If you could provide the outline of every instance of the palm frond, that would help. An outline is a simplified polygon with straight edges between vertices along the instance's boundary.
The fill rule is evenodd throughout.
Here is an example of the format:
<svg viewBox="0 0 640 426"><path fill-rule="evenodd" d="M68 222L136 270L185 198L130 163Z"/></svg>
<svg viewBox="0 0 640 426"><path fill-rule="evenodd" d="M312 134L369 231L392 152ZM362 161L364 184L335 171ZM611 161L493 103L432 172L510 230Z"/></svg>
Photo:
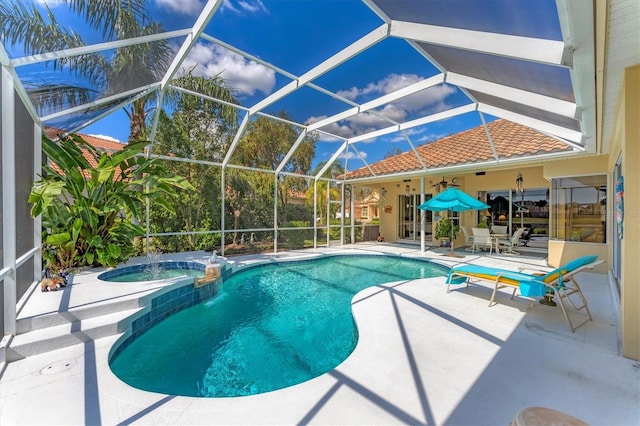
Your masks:
<svg viewBox="0 0 640 426"><path fill-rule="evenodd" d="M232 91L226 86L224 81L219 75L207 78L193 75L193 71L192 70L171 80L172 85L233 104L239 104ZM186 99L192 97L194 101L202 102L204 109L214 109L219 111L222 118L228 123L235 123L237 119L237 110L229 106L211 101L201 98L197 98L191 95L187 95L181 92L173 90L169 87L165 93L165 100L171 104L178 104L182 99Z"/></svg>
<svg viewBox="0 0 640 426"><path fill-rule="evenodd" d="M39 114L43 114L47 111L58 111L67 108L87 103L92 100L94 92L88 88L79 86L62 84L53 84L46 83L39 85L30 85L25 88L32 102Z"/></svg>
<svg viewBox="0 0 640 426"><path fill-rule="evenodd" d="M131 21L145 24L151 20L145 5L145 0L66 0L72 9L80 15L89 23L92 28L101 29L103 37L111 39L115 36L117 39L127 38L127 34L122 34L122 28L126 28Z"/></svg>

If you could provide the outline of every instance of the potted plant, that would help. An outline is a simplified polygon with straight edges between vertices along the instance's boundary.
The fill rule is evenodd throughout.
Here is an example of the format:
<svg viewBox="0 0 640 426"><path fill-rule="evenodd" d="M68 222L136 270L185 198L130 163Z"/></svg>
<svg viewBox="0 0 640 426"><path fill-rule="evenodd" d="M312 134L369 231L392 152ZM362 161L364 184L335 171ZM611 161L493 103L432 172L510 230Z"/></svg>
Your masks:
<svg viewBox="0 0 640 426"><path fill-rule="evenodd" d="M435 228L434 237L440 240L442 246L448 247L451 242L451 237L456 238L460 230L458 226L453 226L453 235L452 232L452 224L450 218L441 218L437 223Z"/></svg>
<svg viewBox="0 0 640 426"><path fill-rule="evenodd" d="M49 161L42 166L43 174L33 185L28 201L33 204L30 215L42 217L43 264L51 275L64 275L80 267L103 266L114 266L128 259L134 252L133 238L144 235L144 228L138 226L147 198L171 212L172 208L167 199L175 194L175 188L190 190L194 189L185 179L167 171L157 162L142 155L148 142L135 142L124 145L122 150L109 154L97 150L77 135L71 135L56 143L43 136L43 151Z"/></svg>

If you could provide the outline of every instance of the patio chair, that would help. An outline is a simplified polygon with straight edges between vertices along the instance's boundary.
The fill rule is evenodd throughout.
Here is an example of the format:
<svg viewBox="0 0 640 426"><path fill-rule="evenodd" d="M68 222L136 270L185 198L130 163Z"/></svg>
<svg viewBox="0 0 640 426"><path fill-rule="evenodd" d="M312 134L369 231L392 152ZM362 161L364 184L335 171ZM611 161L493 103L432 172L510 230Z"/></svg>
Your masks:
<svg viewBox="0 0 640 426"><path fill-rule="evenodd" d="M534 228L532 227L528 227L525 232L523 232L520 238L520 245L521 243L523 247L528 247L528 245L531 239L533 232Z"/></svg>
<svg viewBox="0 0 640 426"><path fill-rule="evenodd" d="M473 227L472 230L472 251L482 248L489 248L491 255L493 248L493 239L488 228L477 228Z"/></svg>
<svg viewBox="0 0 640 426"><path fill-rule="evenodd" d="M557 297L564 316L572 332L585 323L592 320L587 301L575 277L580 272L586 269L592 269L604 261L597 261L597 256L593 255L578 258L543 275L537 275L477 265L465 265L452 267L446 280L448 293L452 284L469 284L471 279L489 281L494 283L493 292L489 304L489 308L495 304L495 297L498 289L506 287L513 287L514 289L511 299L515 296L516 290L520 290L521 295L527 297L543 296L548 292L553 292ZM567 311L565 300L567 300L576 311L584 310L585 314L580 324L574 325ZM578 305L570 296L576 295L580 300Z"/></svg>
<svg viewBox="0 0 640 426"><path fill-rule="evenodd" d="M518 228L510 238L506 239L498 239L498 247L500 252L504 253L517 254L517 252L513 251L513 248L517 246L521 237L522 233L527 229L525 228ZM504 246L504 251L503 249Z"/></svg>
<svg viewBox="0 0 640 426"><path fill-rule="evenodd" d="M473 241L473 236L472 232L471 227L467 226L460 226L465 238L465 245L467 246L472 245Z"/></svg>

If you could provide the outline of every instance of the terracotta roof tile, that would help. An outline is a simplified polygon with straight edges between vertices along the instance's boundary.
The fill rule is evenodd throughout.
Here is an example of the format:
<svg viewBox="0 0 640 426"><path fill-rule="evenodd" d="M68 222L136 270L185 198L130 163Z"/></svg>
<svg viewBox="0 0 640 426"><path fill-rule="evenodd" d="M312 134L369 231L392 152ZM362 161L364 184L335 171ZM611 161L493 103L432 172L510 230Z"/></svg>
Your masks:
<svg viewBox="0 0 640 426"><path fill-rule="evenodd" d="M83 140L94 147L99 151L102 151L111 154L120 150L125 146L125 144L118 142L89 135L77 133ZM67 133L63 130L49 127L45 127L44 130L45 135L50 139L54 139ZM91 154L85 149L81 149L85 158L94 169L98 165L97 162ZM51 162L51 167L60 173L64 173L57 164ZM90 176L86 171L84 172L85 178L89 178ZM116 178L120 175L119 171L116 171Z"/></svg>
<svg viewBox="0 0 640 426"><path fill-rule="evenodd" d="M85 134L77 133L84 140L91 145L100 150L105 151L110 153L121 150L125 144L123 143L94 136ZM50 139L53 139L59 136L66 134L67 133L63 130L50 127L45 127L44 130L45 135Z"/></svg>
<svg viewBox="0 0 640 426"><path fill-rule="evenodd" d="M438 140L415 148L427 168L434 168L480 162L494 159L494 155L483 125ZM497 153L500 158L523 157L521 156L567 151L572 150L569 146L551 137L547 136L532 129L504 119L500 119L487 124L490 133ZM422 170L422 166L412 150L380 161L369 165L377 176L397 173ZM363 167L346 174L345 178L350 179L368 177L372 176L369 168Z"/></svg>

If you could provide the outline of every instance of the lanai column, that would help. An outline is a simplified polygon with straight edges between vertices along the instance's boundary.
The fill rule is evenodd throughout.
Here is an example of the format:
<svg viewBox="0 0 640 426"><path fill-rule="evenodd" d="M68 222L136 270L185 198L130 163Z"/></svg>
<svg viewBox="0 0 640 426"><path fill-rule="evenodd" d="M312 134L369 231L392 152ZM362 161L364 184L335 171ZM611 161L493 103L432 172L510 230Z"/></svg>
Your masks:
<svg viewBox="0 0 640 426"><path fill-rule="evenodd" d="M419 209L420 213L420 249L421 253L425 253L425 222L426 214L425 210ZM425 178L423 175L420 179L420 205L425 202Z"/></svg>

